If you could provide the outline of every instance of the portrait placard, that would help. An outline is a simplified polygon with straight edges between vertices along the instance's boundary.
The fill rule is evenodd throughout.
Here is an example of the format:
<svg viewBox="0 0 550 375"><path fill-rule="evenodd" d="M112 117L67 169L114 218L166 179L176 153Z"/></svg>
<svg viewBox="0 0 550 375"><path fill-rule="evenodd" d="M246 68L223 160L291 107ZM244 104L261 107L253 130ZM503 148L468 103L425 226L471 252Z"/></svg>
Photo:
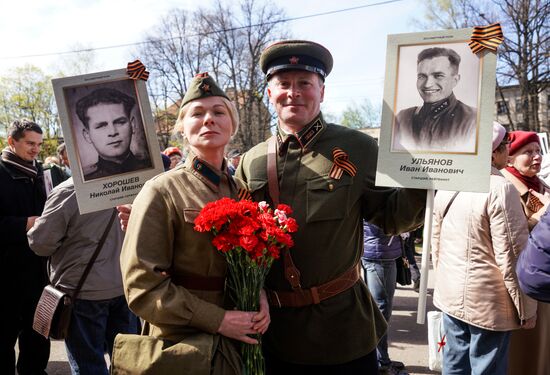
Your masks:
<svg viewBox="0 0 550 375"><path fill-rule="evenodd" d="M495 97L496 55L485 50L475 55L467 45L473 29L467 29L388 35L386 69L376 185L383 186L482 192L488 191L491 160L491 139Z"/></svg>
<svg viewBox="0 0 550 375"><path fill-rule="evenodd" d="M81 214L110 208L120 204L131 203L147 180L164 171L154 127L145 81L131 79L124 69L61 78L52 80L53 87L72 172L79 209Z"/></svg>

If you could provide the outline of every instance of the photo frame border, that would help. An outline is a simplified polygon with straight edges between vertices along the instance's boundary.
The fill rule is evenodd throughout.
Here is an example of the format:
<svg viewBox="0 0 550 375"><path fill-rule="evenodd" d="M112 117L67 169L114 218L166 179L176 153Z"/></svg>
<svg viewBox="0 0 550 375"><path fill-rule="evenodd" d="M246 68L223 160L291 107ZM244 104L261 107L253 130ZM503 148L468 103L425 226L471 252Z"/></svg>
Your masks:
<svg viewBox="0 0 550 375"><path fill-rule="evenodd" d="M79 210L81 214L97 211L114 207L118 205L132 203L146 181L164 171L162 160L160 154L160 147L158 143L145 81L139 79L135 81L129 77L125 69L119 69L53 79L52 84L64 138L73 178ZM64 89L88 85L97 85L101 88L101 83L108 83L123 80L131 80L134 84L137 102L137 108L140 113L146 142L153 168L85 181L83 179L83 172L79 154L77 141L72 124L70 108L68 106Z"/></svg>
<svg viewBox="0 0 550 375"><path fill-rule="evenodd" d="M491 166L492 125L494 113L496 74L496 53L484 51L476 55L481 59L480 64L478 103L476 153L470 153L431 151L392 150L392 134L396 114L394 110L397 98L397 84L399 48L403 46L430 45L463 42L468 44L473 28L388 35L384 89L376 182L376 186L402 187L426 189L438 189L454 191L463 191L484 192L488 191Z"/></svg>

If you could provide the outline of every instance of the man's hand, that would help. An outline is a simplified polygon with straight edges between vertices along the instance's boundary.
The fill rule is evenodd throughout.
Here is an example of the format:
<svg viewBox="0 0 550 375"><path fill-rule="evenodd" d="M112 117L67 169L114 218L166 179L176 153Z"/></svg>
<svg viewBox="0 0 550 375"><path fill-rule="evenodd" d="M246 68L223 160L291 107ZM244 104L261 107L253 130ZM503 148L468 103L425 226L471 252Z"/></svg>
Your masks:
<svg viewBox="0 0 550 375"><path fill-rule="evenodd" d="M259 313L255 314L252 319L254 323L253 328L257 333L264 334L267 330L269 326L270 322L269 305L267 299L266 293L263 288L260 295L260 309Z"/></svg>
<svg viewBox="0 0 550 375"><path fill-rule="evenodd" d="M26 231L27 232L32 228L36 220L39 216L32 216L27 218Z"/></svg>
<svg viewBox="0 0 550 375"><path fill-rule="evenodd" d="M125 205L120 205L116 206L118 213L119 221L120 219L121 228L123 231L127 231L126 230L131 212L132 206L131 204L127 204Z"/></svg>

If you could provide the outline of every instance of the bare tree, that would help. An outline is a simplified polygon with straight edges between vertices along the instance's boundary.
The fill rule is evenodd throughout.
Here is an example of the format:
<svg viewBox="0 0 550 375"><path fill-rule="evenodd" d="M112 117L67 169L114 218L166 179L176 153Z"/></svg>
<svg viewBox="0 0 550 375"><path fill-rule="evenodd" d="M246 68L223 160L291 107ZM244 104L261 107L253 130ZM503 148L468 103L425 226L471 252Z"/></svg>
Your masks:
<svg viewBox="0 0 550 375"><path fill-rule="evenodd" d="M550 44L548 19L550 15L550 2L541 0L430 0L425 2L426 16L424 21L416 21L422 26L428 28L461 28L500 22L503 28L505 39L498 52L497 79L497 91L504 104L503 86L517 84L520 94L521 111L525 114L523 128L535 131L549 130L549 124L542 124L539 114L540 100L540 93L547 89L549 81L549 48ZM511 129L517 128L508 109L507 113Z"/></svg>
<svg viewBox="0 0 550 375"><path fill-rule="evenodd" d="M271 5L253 0L245 0L240 3L240 7L235 11L218 0L213 11L201 11L201 16L205 24L210 26L212 31L208 33L211 48L220 52L220 65L216 67L218 79L225 85L232 96L240 115L240 130L233 142L235 147L247 149L270 136L270 126L272 115L267 109L268 104L264 95L266 87L266 82L264 76L259 67L259 61L262 50L273 41L287 36L280 28L280 24L284 18L284 14L282 10Z"/></svg>
<svg viewBox="0 0 550 375"><path fill-rule="evenodd" d="M505 84L517 82L519 86L522 108L524 115L525 128L531 130L539 132L543 130L539 116L540 98L539 94L547 89L550 78L549 74L550 28L548 21L550 14L550 2L543 0L502 0L494 2L504 21L505 35L502 51L499 56L499 81ZM547 123L544 130L549 131ZM486 19L490 22L496 19Z"/></svg>
<svg viewBox="0 0 550 375"><path fill-rule="evenodd" d="M157 131L160 117L165 126L171 117L165 115L164 111L169 111L183 97L187 89L189 79L199 72L208 71L226 91L237 107L240 117L240 131L234 140L232 146L246 150L269 136L272 115L267 108L267 101L264 95L266 84L264 77L259 68L259 59L261 52L269 43L286 36L279 26L285 16L282 10L272 5L254 0L243 0L238 6L228 5L218 0L212 9L200 9L193 13L180 10L172 10L150 33L137 54L151 72L149 87L157 116Z"/></svg>
<svg viewBox="0 0 550 375"><path fill-rule="evenodd" d="M86 45L80 43L76 43L66 48L71 51L76 51L76 52L61 55L59 59L54 64L54 70L57 71L56 76L67 76L87 74L98 70L99 68L96 58L96 54L92 46L88 44Z"/></svg>

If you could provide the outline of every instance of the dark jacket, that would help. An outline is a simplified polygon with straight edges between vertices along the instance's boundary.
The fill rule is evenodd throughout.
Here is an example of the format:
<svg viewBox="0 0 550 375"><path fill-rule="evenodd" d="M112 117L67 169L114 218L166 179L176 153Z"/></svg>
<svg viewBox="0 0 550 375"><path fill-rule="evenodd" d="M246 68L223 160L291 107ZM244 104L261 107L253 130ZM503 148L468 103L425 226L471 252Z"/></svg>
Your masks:
<svg viewBox="0 0 550 375"><path fill-rule="evenodd" d="M374 186L378 149L376 141L364 133L334 124L326 124L320 115L295 136L278 131L279 152L276 162L280 178L280 202L292 206L299 229L293 236L295 245L291 250L293 261L300 272L301 287L308 288L320 285L336 278L358 263L363 252L363 219L374 223L389 233L399 233L409 230L422 221L426 193L422 190L386 188ZM357 282L353 287L332 298L327 299L318 304L297 308L287 307L271 309L271 325L263 339L263 346L275 357L287 362L317 365L327 365L345 363L366 355L374 349L386 330L386 324L364 282ZM267 142L262 142L244 154L237 169L236 176L247 183L255 201L270 201L267 172ZM285 276L283 261L274 262L266 280L266 288L285 291L292 289ZM341 176L332 177L330 172L334 164L334 147L344 152L356 169L356 173L343 172Z"/></svg>
<svg viewBox="0 0 550 375"><path fill-rule="evenodd" d="M120 174L137 171L152 167L151 159L138 159L134 154L130 152L124 162L120 163L110 162L98 156L98 162L84 169L84 178L86 181L100 178L109 177Z"/></svg>
<svg viewBox="0 0 550 375"><path fill-rule="evenodd" d="M393 260L402 255L401 239L399 235L393 236L386 236L383 231L375 225L364 222L363 224L364 238L364 249L363 258L371 260Z"/></svg>
<svg viewBox="0 0 550 375"><path fill-rule="evenodd" d="M34 254L28 246L26 231L27 218L31 216L37 216L41 215L46 198L43 180L43 173L40 167L38 177L34 179L27 177L12 166L7 164L0 160L0 237L2 241L0 248L0 262L1 268L0 285L9 286L5 289L12 289L24 293L28 291L32 294L38 293L39 295L46 280L45 265L44 259Z"/></svg>
<svg viewBox="0 0 550 375"><path fill-rule="evenodd" d="M520 255L516 267L516 272L519 280L520 288L529 296L540 301L550 303L550 210L547 209L546 213L542 216L539 222L532 231L529 237L527 245Z"/></svg>

